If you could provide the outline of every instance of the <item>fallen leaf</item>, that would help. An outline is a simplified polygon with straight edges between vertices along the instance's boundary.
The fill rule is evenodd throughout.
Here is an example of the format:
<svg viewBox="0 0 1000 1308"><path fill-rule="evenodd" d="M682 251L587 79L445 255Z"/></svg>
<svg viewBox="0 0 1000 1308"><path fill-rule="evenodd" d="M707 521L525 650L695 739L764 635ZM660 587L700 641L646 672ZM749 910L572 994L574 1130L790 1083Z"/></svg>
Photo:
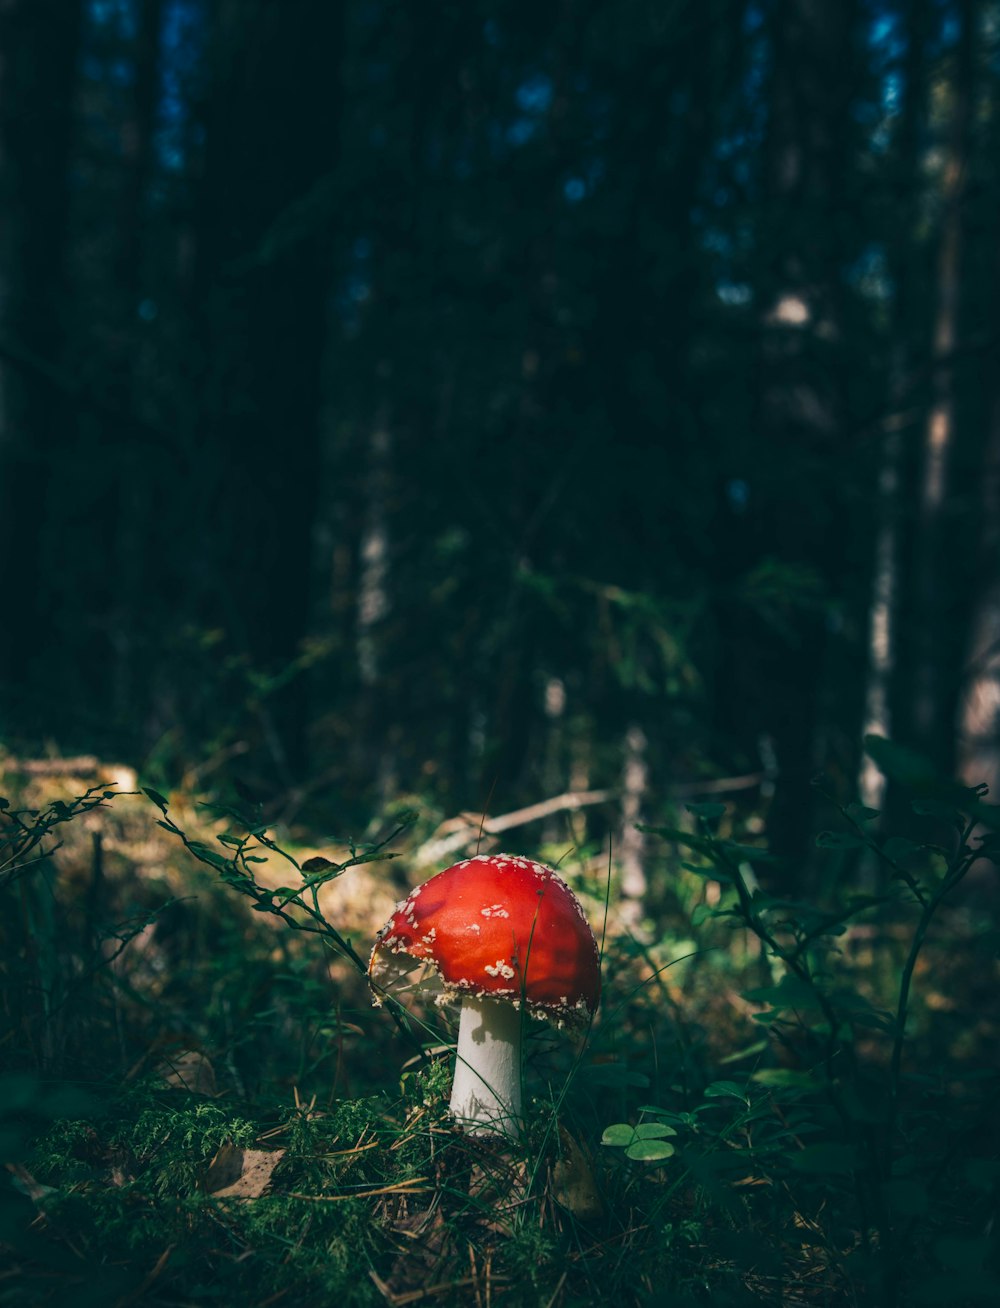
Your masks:
<svg viewBox="0 0 1000 1308"><path fill-rule="evenodd" d="M284 1156L285 1149L272 1150L244 1149L226 1143L219 1149L206 1174L204 1184L205 1191L217 1198L251 1199L260 1197L270 1185L273 1172Z"/></svg>
<svg viewBox="0 0 1000 1308"><path fill-rule="evenodd" d="M560 1127L559 1131L562 1156L552 1168L552 1197L575 1217L584 1221L600 1217L603 1212L603 1205L589 1159L579 1144L564 1128Z"/></svg>
<svg viewBox="0 0 1000 1308"><path fill-rule="evenodd" d="M39 1208L43 1207L45 1201L51 1196L58 1195L59 1191L52 1187L39 1183L31 1173L22 1165L14 1163L6 1163L5 1168L11 1174L13 1187L34 1202Z"/></svg>
<svg viewBox="0 0 1000 1308"><path fill-rule="evenodd" d="M162 1062L157 1070L170 1087L208 1096L214 1096L216 1092L216 1081L213 1067L209 1059L201 1052L194 1050L182 1050Z"/></svg>

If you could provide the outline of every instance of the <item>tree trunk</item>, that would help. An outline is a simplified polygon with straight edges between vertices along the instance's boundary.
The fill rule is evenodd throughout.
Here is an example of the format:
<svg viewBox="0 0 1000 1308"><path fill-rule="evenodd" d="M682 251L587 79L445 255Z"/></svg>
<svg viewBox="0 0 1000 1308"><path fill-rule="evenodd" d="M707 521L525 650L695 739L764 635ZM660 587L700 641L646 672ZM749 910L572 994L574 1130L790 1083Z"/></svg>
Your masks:
<svg viewBox="0 0 1000 1308"><path fill-rule="evenodd" d="M0 540L4 559L17 560L18 616L3 621L4 636L0 658L0 696L12 696L10 724L37 731L49 724L52 696L39 694L50 667L49 656L60 648L60 625L85 616L85 598L79 614L60 611L52 595L52 579L61 561L55 488L62 474L62 453L69 445L74 415L64 396L45 373L61 361L66 325L69 174L81 16L81 0L10 0L0 8L0 279L0 341L33 365L15 369L6 355L0 368Z"/></svg>
<svg viewBox="0 0 1000 1308"><path fill-rule="evenodd" d="M546 680L544 699L544 709L546 720L544 756L542 771L543 792L547 795L555 795L564 789L566 779L565 762L565 745L567 697L565 684L561 678L550 675ZM546 818L542 833L543 844L550 845L560 839L565 821L553 815Z"/></svg>
<svg viewBox="0 0 1000 1308"><path fill-rule="evenodd" d="M961 656L964 637L963 604L969 589L963 574L968 567L955 534L953 474L957 436L957 384L953 356L959 337L965 243L965 199L976 70L975 55L979 0L963 0L958 9L960 21L955 70L951 81L952 113L942 181L942 220L937 266L937 301L933 337L932 395L923 438L923 462L920 478L910 622L915 654L912 679L912 743L932 758L943 773L950 774L955 764L955 734Z"/></svg>
<svg viewBox="0 0 1000 1308"><path fill-rule="evenodd" d="M987 783L993 804L1000 798L1000 373L995 365L983 372L985 437L977 473L979 509L975 575L977 582L963 673L959 713L958 761L960 778L969 786ZM995 342L1000 336L1000 236L995 221L982 235L991 247L993 278L985 326L988 338ZM1000 90L994 81L986 146L991 158L996 161L1000 147ZM1000 195L1000 173L994 163L987 200L995 216Z"/></svg>
<svg viewBox="0 0 1000 1308"><path fill-rule="evenodd" d="M1000 563L1000 393L1000 389L994 377L994 396L981 483L981 525L979 587L973 615L960 708L959 733L959 770L963 781L971 786L987 782L994 804L1000 791Z"/></svg>
<svg viewBox="0 0 1000 1308"><path fill-rule="evenodd" d="M153 160L154 131L158 100L163 0L142 0L135 43L135 73L127 113L121 129L121 170L118 225L108 281L113 299L108 343L109 400L123 412L142 416L140 301L142 296L148 192ZM143 476L143 452L129 443L109 464L109 485L107 535L114 564L109 625L113 651L111 704L117 721L125 721L145 708L146 688L139 689L140 667L148 666L148 649L157 636L143 620L143 598L151 587L158 589L148 525L156 517L150 480Z"/></svg>
<svg viewBox="0 0 1000 1308"><path fill-rule="evenodd" d="M843 275L848 256L845 216L853 141L850 108L852 73L857 66L858 4L853 0L831 6L823 0L782 0L772 12L771 32L773 55L762 181L765 197L758 257L760 318L756 421L773 469L751 483L747 513L760 561L779 560L793 574L822 562L821 583L836 593L842 574L847 533L838 528L844 512L835 477L804 495L801 481L784 473L843 457L847 377ZM747 724L746 737L769 736L776 760L775 794L767 817L768 839L778 859L771 881L785 877L801 891L803 865L809 858L813 825L811 779L822 764L820 694L825 669L839 661L830 654L831 636L818 605L802 602L777 627L753 611L744 618L757 659L755 668L742 652L734 680L761 719Z"/></svg>
<svg viewBox="0 0 1000 1308"><path fill-rule="evenodd" d="M889 411L884 430L875 499L876 533L874 542L868 634L863 733L890 738L893 732L892 693L897 664L897 634L902 540L901 505L906 470L904 456L905 407L908 402L907 385L913 357L913 337L919 309L915 287L919 280L919 252L911 215L919 203L921 134L927 111L925 48L929 23L928 0L914 0L908 12L907 43L894 165L899 207L903 220L898 238L890 244L890 270L895 291L890 329L891 357L888 393ZM879 810L885 801L886 780L869 757L864 755L858 780L862 803Z"/></svg>
<svg viewBox="0 0 1000 1308"><path fill-rule="evenodd" d="M385 623L391 612L391 536L392 430L388 398L383 397L371 427L366 455L367 471L364 486L364 516L358 550L356 633L356 659L359 694L353 715L353 741L357 776L374 783L381 802L387 803L396 787L396 764L389 738L392 726L385 684Z"/></svg>
<svg viewBox="0 0 1000 1308"><path fill-rule="evenodd" d="M261 0L217 0L214 17L212 94L206 121L206 166L199 223L197 280L208 364L203 380L203 475L215 486L210 520L192 541L205 583L202 620L217 625L220 608L231 642L249 661L259 690L250 699L260 724L263 746L257 762L270 779L289 786L304 770L307 719L304 677L295 667L308 626L312 588L312 537L320 463L321 392L333 219L317 198L317 188L332 176L339 154L343 5L340 0L308 0L291 8Z"/></svg>
<svg viewBox="0 0 1000 1308"><path fill-rule="evenodd" d="M646 907L647 881L644 863L644 835L636 828L640 821L648 787L647 737L638 723L632 723L625 733L623 751L622 796L622 825L618 855L621 877L621 901L618 916L632 932L640 930Z"/></svg>

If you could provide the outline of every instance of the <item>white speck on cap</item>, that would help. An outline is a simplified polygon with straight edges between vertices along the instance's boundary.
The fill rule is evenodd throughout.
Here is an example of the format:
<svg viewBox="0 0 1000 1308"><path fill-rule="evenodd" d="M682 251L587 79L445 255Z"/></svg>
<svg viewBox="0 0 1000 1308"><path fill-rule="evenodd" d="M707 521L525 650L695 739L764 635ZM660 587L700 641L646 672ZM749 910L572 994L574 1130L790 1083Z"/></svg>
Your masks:
<svg viewBox="0 0 1000 1308"><path fill-rule="evenodd" d="M483 907L480 911L482 916L486 917L509 918L510 914L503 904L494 904L494 905Z"/></svg>
<svg viewBox="0 0 1000 1308"><path fill-rule="evenodd" d="M513 978L516 975L514 969L502 959L498 959L494 965L485 965L484 970L488 975L495 977L501 976L508 980Z"/></svg>

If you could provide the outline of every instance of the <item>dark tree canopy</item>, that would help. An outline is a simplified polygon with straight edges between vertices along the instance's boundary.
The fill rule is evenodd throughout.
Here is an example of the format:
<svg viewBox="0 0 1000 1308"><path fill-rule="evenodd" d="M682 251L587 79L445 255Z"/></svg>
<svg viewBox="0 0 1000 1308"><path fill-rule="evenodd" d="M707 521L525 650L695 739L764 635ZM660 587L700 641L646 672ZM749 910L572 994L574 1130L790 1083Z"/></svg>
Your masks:
<svg viewBox="0 0 1000 1308"><path fill-rule="evenodd" d="M168 779L193 758L238 758L241 775L272 792L331 795L348 810L377 794L424 794L449 811L619 785L630 739L640 740L649 794L719 776L758 777L776 850L800 858L811 822L809 779L820 770L853 794L865 729L892 735L975 781L997 773L997 290L997 7L982 0L722 0L404 5L373 0L13 0L1 15L0 452L8 586L0 694L9 749L99 747Z"/></svg>

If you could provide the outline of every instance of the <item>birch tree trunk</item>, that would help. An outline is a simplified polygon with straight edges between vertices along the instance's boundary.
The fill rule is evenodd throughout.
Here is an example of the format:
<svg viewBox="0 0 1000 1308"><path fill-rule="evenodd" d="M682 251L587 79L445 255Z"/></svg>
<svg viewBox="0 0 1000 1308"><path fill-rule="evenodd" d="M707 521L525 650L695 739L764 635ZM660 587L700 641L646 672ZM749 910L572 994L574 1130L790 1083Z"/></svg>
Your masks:
<svg viewBox="0 0 1000 1308"><path fill-rule="evenodd" d="M960 708L959 729L959 771L964 782L971 786L987 782L994 804L1000 791L1000 562L1000 397L1000 389L994 377L994 397L981 481L981 526L979 578L980 586L973 615Z"/></svg>
<svg viewBox="0 0 1000 1308"><path fill-rule="evenodd" d="M393 441L389 402L385 397L379 405L370 430L366 455L367 470L364 480L364 512L358 544L356 630L355 656L360 695L354 716L353 747L358 775L374 783L382 802L388 802L396 786L396 771L392 740L394 706L385 683L385 623L391 613L391 501Z"/></svg>
<svg viewBox="0 0 1000 1308"><path fill-rule="evenodd" d="M986 781L994 804L1000 796L1000 374L995 364L989 371L984 370L986 435L978 474L979 508L979 535L975 573L978 580L963 671L959 718L959 775L970 787ZM1000 324L1000 232L995 224L986 234L993 247L993 292L987 326L988 335L996 341ZM1000 148L1000 126L997 116L1000 105L1000 88L993 84L988 144L995 159ZM995 205L1000 180L994 171L992 199Z"/></svg>
<svg viewBox="0 0 1000 1308"><path fill-rule="evenodd" d="M626 731L623 744L622 799L622 824L618 855L621 879L621 901L618 916L632 932L640 929L646 910L647 881L644 862L644 836L636 827L642 819L642 811L648 786L647 738L641 726L633 722Z"/></svg>
<svg viewBox="0 0 1000 1308"><path fill-rule="evenodd" d="M957 385L953 354L958 344L965 254L965 218L962 205L966 194L972 106L976 79L975 56L979 0L961 0L958 10L960 24L951 89L952 105L949 135L942 179L942 221L936 273L936 307L933 337L932 395L923 435L914 566L911 627L915 653L912 683L912 742L933 758L942 771L950 774L954 763L954 744L962 638L960 598L967 582L957 572L963 567L952 535L951 506L953 468L957 438Z"/></svg>
<svg viewBox="0 0 1000 1308"><path fill-rule="evenodd" d="M890 332L893 341L888 391L889 413L884 427L876 496L876 530L873 553L868 633L863 732L890 738L893 731L892 696L897 657L901 554L901 502L905 478L904 433L909 434L907 385L912 361L911 339L919 308L914 288L919 278L919 253L914 232L906 231L892 248L890 264L894 295ZM925 47L929 22L928 0L914 0L908 12L907 37L895 164L898 191L913 211L920 198L920 140L927 113ZM885 801L885 778L867 755L863 756L858 787L863 804L879 810Z"/></svg>

